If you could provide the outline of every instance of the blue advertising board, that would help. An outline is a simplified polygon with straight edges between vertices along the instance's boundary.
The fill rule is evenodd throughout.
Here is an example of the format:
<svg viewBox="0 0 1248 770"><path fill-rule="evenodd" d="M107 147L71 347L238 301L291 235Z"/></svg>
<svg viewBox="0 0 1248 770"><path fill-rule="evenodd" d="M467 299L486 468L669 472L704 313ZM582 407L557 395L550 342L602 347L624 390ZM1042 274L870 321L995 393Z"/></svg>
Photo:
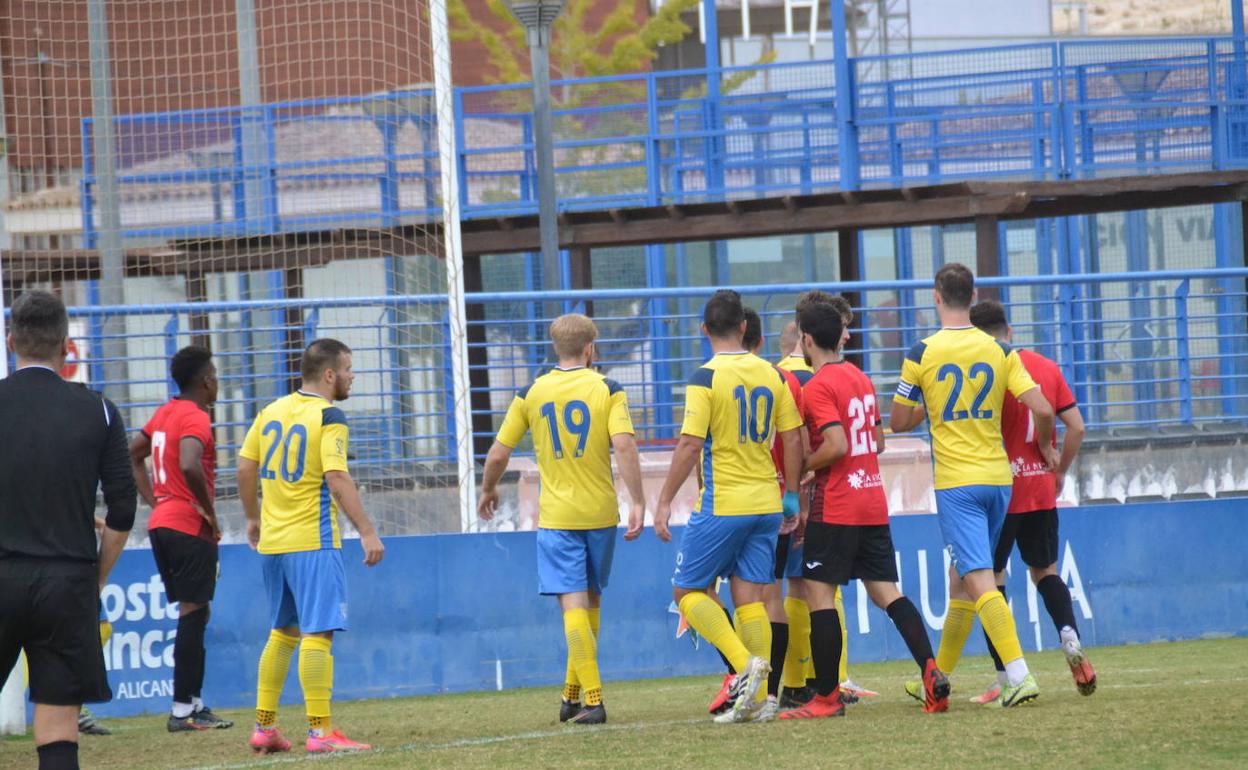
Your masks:
<svg viewBox="0 0 1248 770"><path fill-rule="evenodd" d="M351 629L335 639L335 700L550 685L561 682L565 666L563 632L554 600L536 595L534 533L512 533L388 538L386 558L377 568L365 568L357 541L346 542ZM1062 511L1061 575L1071 587L1076 613L1086 644L1103 645L1248 633L1248 498L1090 507ZM661 543L648 529L639 541L618 545L610 588L605 591L600 654L604 677L608 680L715 673L721 664L706 644L696 651L687 638L676 639L677 616L668 611L675 545ZM115 633L104 650L116 699L95 709L106 716L165 711L172 692L172 656L177 610L167 602L149 550L126 550L103 594L103 605ZM216 708L253 705L257 661L268 632L268 608L261 585L260 558L244 545L222 547L221 577L206 640L208 657L204 699ZM947 562L933 515L894 517L893 530L904 591L915 600L936 641L945 612ZM909 655L884 612L872 606L856 583L845 592L851 661L903 659ZM1055 647L1057 636L1015 553L1008 591L1025 650ZM282 702L301 701L295 665ZM970 655L984 651L979 633L967 644Z"/></svg>

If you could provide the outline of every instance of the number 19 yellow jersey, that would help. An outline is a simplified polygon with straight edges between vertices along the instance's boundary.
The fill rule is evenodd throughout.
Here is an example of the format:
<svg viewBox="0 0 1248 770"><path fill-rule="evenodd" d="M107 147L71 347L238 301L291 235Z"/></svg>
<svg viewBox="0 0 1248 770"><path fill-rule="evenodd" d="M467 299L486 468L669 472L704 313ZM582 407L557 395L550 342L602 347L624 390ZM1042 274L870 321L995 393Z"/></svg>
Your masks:
<svg viewBox="0 0 1248 770"><path fill-rule="evenodd" d="M634 433L625 392L620 384L584 367L571 369L556 368L540 376L514 398L497 436L499 443L514 449L527 431L531 430L541 483L539 503L539 528L579 530L612 527L619 523L618 502L611 465L611 436Z"/></svg>
<svg viewBox="0 0 1248 770"><path fill-rule="evenodd" d="M1013 480L1001 433L1001 417L1006 390L1018 397L1036 386L1017 354L1010 346L973 327L945 328L917 343L906 354L894 401L910 407L924 402L931 427L936 490L975 485L1010 486Z"/></svg>
<svg viewBox="0 0 1248 770"><path fill-rule="evenodd" d="M718 353L694 372L687 384L685 410L681 433L705 440L702 455L703 487L694 511L711 515L750 515L780 513L782 508L776 469L769 451L778 433L800 428L802 421L791 392L781 373L768 362L750 353Z"/></svg>

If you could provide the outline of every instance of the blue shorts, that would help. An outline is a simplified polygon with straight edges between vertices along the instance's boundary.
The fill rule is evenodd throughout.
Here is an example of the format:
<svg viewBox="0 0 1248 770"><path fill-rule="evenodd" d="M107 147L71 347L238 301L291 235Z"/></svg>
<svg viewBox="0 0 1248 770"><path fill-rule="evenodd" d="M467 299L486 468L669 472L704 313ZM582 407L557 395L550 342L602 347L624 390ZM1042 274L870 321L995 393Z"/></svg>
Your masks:
<svg viewBox="0 0 1248 770"><path fill-rule="evenodd" d="M935 491L938 520L944 541L958 575L963 577L972 570L993 569L995 545L1000 536L1009 505L1012 486L969 485Z"/></svg>
<svg viewBox="0 0 1248 770"><path fill-rule="evenodd" d="M266 591L269 598L272 628L298 627L303 633L316 633L347 630L347 596L345 571L340 548L288 553L263 555L262 568Z"/></svg>
<svg viewBox="0 0 1248 770"><path fill-rule="evenodd" d="M538 592L543 595L558 595L586 591L599 595L607 587L617 535L617 526L596 529L582 530L539 529L537 533Z"/></svg>
<svg viewBox="0 0 1248 770"><path fill-rule="evenodd" d="M736 577L752 583L769 584L774 583L775 549L781 523L781 514L737 515L718 516L695 512L685 527L676 560L676 567L672 580L674 586L686 589L705 589L712 586L717 577L724 576Z"/></svg>

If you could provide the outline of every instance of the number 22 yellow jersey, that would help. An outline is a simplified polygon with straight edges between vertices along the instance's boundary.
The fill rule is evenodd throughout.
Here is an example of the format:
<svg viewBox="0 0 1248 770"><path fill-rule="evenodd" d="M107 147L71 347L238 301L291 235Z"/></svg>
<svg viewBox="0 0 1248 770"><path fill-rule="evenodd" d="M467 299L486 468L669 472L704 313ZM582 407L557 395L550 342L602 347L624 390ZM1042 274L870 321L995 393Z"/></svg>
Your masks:
<svg viewBox="0 0 1248 770"><path fill-rule="evenodd" d="M749 515L781 513L781 499L776 470L770 450L779 433L799 428L802 422L790 389L780 372L767 361L745 351L738 353L720 353L695 371L688 382L682 434L705 439L702 455L703 487L694 511L712 515Z"/></svg>
<svg viewBox="0 0 1248 770"><path fill-rule="evenodd" d="M272 554L340 548L341 542L336 505L324 476L329 471L347 471L348 429L345 415L327 399L318 395L296 391L269 404L258 414L246 436L239 456L258 463L262 499L260 553Z"/></svg>
<svg viewBox="0 0 1248 770"><path fill-rule="evenodd" d="M936 490L975 485L1010 486L1013 480L1001 433L1001 417L1006 390L1018 397L1036 386L1017 354L1010 346L973 327L943 328L915 345L906 354L893 402L912 407L924 402L931 427Z"/></svg>
<svg viewBox="0 0 1248 770"><path fill-rule="evenodd" d="M618 502L611 465L611 436L634 433L625 392L620 384L584 367L566 369L556 368L538 377L514 398L497 436L499 443L514 449L531 430L541 483L539 503L539 528L578 530L612 527L619 523Z"/></svg>

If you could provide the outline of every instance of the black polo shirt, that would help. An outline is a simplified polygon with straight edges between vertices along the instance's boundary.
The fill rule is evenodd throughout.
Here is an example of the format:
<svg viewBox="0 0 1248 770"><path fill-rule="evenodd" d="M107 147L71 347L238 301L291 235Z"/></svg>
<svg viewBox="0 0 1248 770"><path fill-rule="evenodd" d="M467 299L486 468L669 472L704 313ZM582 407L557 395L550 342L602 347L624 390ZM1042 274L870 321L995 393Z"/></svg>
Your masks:
<svg viewBox="0 0 1248 770"><path fill-rule="evenodd" d="M55 371L31 365L0 381L0 559L20 558L95 563L99 558L94 526L97 491L102 486L109 528L118 531L130 531L136 513L136 490L130 468L124 422L115 404L81 385L65 382Z"/></svg>

